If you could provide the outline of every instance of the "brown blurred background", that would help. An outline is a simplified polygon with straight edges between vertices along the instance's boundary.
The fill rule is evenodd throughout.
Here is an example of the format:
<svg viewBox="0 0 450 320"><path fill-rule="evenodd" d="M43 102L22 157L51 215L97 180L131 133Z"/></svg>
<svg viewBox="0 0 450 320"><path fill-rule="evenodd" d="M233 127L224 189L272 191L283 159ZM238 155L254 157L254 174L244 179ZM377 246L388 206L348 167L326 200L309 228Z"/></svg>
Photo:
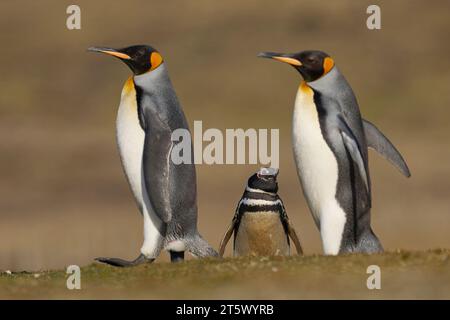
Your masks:
<svg viewBox="0 0 450 320"><path fill-rule="evenodd" d="M0 5L1 18L0 105L0 269L29 270L60 268L69 264L89 264L95 256L136 257L142 242L141 218L122 172L115 143L115 117L123 83L130 73L127 67L115 59L85 52L91 45L119 47L135 44L151 44L164 55L172 79L191 126L194 120L202 120L204 128L280 128L280 191L291 219L297 228L307 254L322 252L320 238L304 200L296 174L291 149L291 119L299 75L287 66L256 58L257 52L265 50L288 52L309 49L321 49L331 54L355 91L364 117L374 122L395 144L404 155L412 172L412 179L405 179L388 163L371 151L370 157L373 191L373 227L387 250L398 248L416 250L450 246L450 171L449 128L450 82L448 1L377 1L382 11L382 30L372 32L366 28L366 8L372 1L225 1L132 1L122 2L100 1L2 1ZM201 165L197 167L199 192L199 226L203 235L216 247L231 219L247 178L259 166L219 165ZM82 30L66 30L66 7L73 2L81 6Z"/></svg>

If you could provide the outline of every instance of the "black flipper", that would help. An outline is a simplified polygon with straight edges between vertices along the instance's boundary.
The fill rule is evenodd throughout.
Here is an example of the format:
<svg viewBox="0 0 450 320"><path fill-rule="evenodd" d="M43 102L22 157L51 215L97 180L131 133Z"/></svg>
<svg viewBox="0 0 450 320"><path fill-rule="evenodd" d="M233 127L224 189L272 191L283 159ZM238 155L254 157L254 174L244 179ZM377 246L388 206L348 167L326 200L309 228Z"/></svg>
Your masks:
<svg viewBox="0 0 450 320"><path fill-rule="evenodd" d="M220 244L219 252L219 256L222 258L227 244L232 235L236 230L239 224L239 219L240 213L239 215L241 201L239 203L236 209L235 214L230 225L223 238Z"/></svg>
<svg viewBox="0 0 450 320"><path fill-rule="evenodd" d="M143 154L143 176L148 195L156 214L163 222L168 223L172 218L172 212L176 203L174 200L174 195L183 194L176 189L176 184L175 180L177 176L174 171L175 168L170 158L172 148L171 133L170 129L153 134L146 131ZM155 139L151 136L159 136L159 139Z"/></svg>
<svg viewBox="0 0 450 320"><path fill-rule="evenodd" d="M222 257L223 257L224 252L227 244L233 233L235 229L235 221L233 218L233 220L225 234L220 244L219 252L219 256Z"/></svg>
<svg viewBox="0 0 450 320"><path fill-rule="evenodd" d="M389 140L375 125L368 121L363 119L363 123L366 139L368 146L376 151L387 160L393 164L404 176L409 177L411 176L410 171L405 161L398 150L394 146Z"/></svg>
<svg viewBox="0 0 450 320"><path fill-rule="evenodd" d="M288 220L288 233L294 244L296 248L297 254L298 255L303 255L303 250L301 246L300 242L295 230L292 226Z"/></svg>
<svg viewBox="0 0 450 320"><path fill-rule="evenodd" d="M340 120L339 125L339 129L346 149L349 153L359 172L360 177L363 181L368 197L369 205L371 201L371 196L368 173L366 167L366 166L362 152L357 140L354 135L350 128L342 117L339 117Z"/></svg>
<svg viewBox="0 0 450 320"><path fill-rule="evenodd" d="M175 164L172 154L173 147L179 143L172 140L172 133L178 129L188 130L187 122L178 103L174 92L166 88L167 92L162 89L161 95L167 95L161 99L148 94L142 95L139 101L140 115L145 133L143 156L143 177L148 196L155 213L163 222L168 223L177 215L178 217L182 212L185 217L189 216L190 223L195 224L197 212L197 193L195 165L193 161L192 143L191 147L191 162Z"/></svg>
<svg viewBox="0 0 450 320"><path fill-rule="evenodd" d="M96 261L118 267L130 267L139 265L145 263L150 263L154 261L156 259L148 259L142 254L140 254L135 260L131 261L124 260L119 258L110 258L100 257L95 259Z"/></svg>
<svg viewBox="0 0 450 320"><path fill-rule="evenodd" d="M286 232L293 242L295 247L296 247L297 255L303 255L303 250L296 232L295 230L290 223L290 222L283 204L281 203L281 219ZM281 197L280 200L281 202Z"/></svg>

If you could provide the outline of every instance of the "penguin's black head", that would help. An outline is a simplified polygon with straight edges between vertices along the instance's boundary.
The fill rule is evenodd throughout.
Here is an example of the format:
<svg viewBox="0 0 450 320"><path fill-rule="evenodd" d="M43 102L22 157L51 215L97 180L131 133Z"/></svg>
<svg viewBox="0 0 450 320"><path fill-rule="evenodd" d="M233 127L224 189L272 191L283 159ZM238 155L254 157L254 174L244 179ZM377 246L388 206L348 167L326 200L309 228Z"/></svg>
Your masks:
<svg viewBox="0 0 450 320"><path fill-rule="evenodd" d="M102 47L92 47L88 48L88 51L99 52L111 55L118 58L128 65L135 75L139 75L154 70L158 67L163 63L163 59L161 55L155 49L150 46L146 45L137 45L119 49L108 48Z"/></svg>
<svg viewBox="0 0 450 320"><path fill-rule="evenodd" d="M283 53L265 52L258 53L258 57L269 58L273 59L290 64L297 70L298 70L306 82L314 81L327 74L334 66L334 61L327 53L320 51L312 50L307 51L302 51L298 53L288 54Z"/></svg>
<svg viewBox="0 0 450 320"><path fill-rule="evenodd" d="M278 192L278 185L277 181L278 169L272 168L261 168L258 172L252 175L248 180L248 187L253 189L260 190L267 192L276 193Z"/></svg>

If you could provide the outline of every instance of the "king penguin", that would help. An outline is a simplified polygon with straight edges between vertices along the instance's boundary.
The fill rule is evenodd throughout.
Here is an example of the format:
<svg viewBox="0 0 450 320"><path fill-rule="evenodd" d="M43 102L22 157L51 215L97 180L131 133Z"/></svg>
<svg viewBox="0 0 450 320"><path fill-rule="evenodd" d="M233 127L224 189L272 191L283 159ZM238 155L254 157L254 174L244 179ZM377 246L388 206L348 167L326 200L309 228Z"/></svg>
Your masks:
<svg viewBox="0 0 450 320"><path fill-rule="evenodd" d="M387 138L371 123L361 118L359 107L352 89L335 64L334 60L326 53L321 51L303 51L298 53L290 54L267 52L259 53L259 57L275 59L293 66L301 75L303 79L297 92L293 117L293 149L298 174L306 200L316 224L320 231L324 253L330 255L334 255L353 252L374 253L384 251L381 244L371 227L371 188L368 163L368 147L373 148L398 168L407 178L411 174L401 155Z"/></svg>
<svg viewBox="0 0 450 320"><path fill-rule="evenodd" d="M234 256L254 255L257 256L274 256L281 255L285 256L290 254L290 244L289 237L291 238L299 255L303 254L302 248L295 230L290 223L283 203L281 199L278 195L278 185L277 181L278 169L274 168L261 168L258 172L252 175L248 180L246 188L239 202L231 223L220 245L219 255L223 256L227 244L234 232L234 241L233 252Z"/></svg>
<svg viewBox="0 0 450 320"><path fill-rule="evenodd" d="M171 160L171 151L174 145L171 136L173 131L177 129L189 130L186 118L180 105L161 54L149 45L138 45L119 49L100 47L92 47L87 50L102 53L121 59L134 73L125 83L122 92L116 123L116 135L121 162L130 187L143 218L144 232L144 242L139 256L133 262L117 258L96 258L97 261L115 266L126 267L154 261L163 249L169 251L172 262L184 260L184 251L188 251L197 257L218 256L217 252L201 237L197 230L197 210L196 173L193 161L189 164L174 164Z"/></svg>

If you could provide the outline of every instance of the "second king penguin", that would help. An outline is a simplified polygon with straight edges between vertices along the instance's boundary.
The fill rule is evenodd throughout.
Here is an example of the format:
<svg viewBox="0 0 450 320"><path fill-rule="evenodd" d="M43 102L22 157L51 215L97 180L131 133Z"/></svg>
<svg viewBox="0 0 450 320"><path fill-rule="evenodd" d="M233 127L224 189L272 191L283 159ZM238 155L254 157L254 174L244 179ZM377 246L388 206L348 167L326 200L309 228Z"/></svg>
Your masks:
<svg viewBox="0 0 450 320"><path fill-rule="evenodd" d="M269 58L290 64L302 75L303 79L298 89L293 116L293 145L295 162L306 200L321 234L324 253L333 255L352 252L374 253L383 251L381 243L372 230L370 223L371 197L371 188L368 164L368 147L371 147L391 162L406 176L410 176L409 170L401 155L384 135L371 123L361 118L358 104L352 89L329 55L321 51L303 51L298 53L288 54L268 52L260 53L260 57Z"/></svg>

